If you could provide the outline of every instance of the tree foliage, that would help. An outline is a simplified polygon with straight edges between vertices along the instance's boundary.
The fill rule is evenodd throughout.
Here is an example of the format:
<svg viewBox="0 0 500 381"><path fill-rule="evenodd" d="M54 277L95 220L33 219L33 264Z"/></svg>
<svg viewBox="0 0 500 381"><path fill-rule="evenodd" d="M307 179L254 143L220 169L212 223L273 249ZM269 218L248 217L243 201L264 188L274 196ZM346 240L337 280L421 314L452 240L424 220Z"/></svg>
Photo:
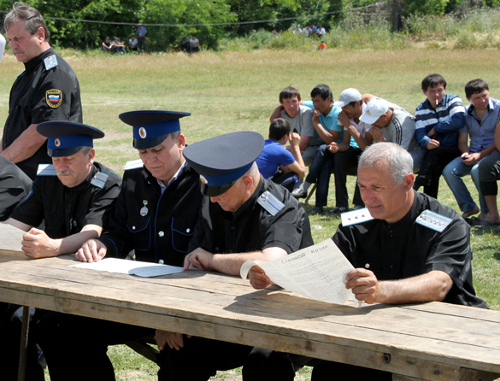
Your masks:
<svg viewBox="0 0 500 381"><path fill-rule="evenodd" d="M344 20L344 25L369 22L373 19L384 17L388 20L395 9L400 9L399 16L420 15L442 15L448 13L462 13L469 8L496 6L500 5L500 0L248 0L105 0L25 0L28 4L38 8L44 16L52 33L51 44L58 46L80 48L98 48L105 36L118 36L125 40L136 31L136 23L141 22L148 28L147 41L148 51L163 51L177 47L178 43L182 37L196 34L203 47L217 48L219 41L227 36L242 37L252 34L257 30L280 31L291 29L298 24L303 26L311 22L317 25L321 24L330 30ZM13 4L14 0L0 0L0 7L6 12Z"/></svg>

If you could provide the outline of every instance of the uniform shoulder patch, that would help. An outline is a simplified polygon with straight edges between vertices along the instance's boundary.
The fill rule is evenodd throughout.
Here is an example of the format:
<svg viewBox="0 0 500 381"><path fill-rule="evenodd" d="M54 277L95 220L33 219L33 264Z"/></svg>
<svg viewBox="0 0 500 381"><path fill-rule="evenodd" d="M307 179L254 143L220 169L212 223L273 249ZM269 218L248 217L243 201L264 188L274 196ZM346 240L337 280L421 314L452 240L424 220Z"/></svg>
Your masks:
<svg viewBox="0 0 500 381"><path fill-rule="evenodd" d="M50 70L52 68L57 66L58 65L57 56L55 55L50 55L44 59L44 63L45 67L46 70Z"/></svg>
<svg viewBox="0 0 500 381"><path fill-rule="evenodd" d="M132 169L141 168L143 167L143 163L141 159L135 159L137 160L132 160L127 162L124 168L124 170L128 170Z"/></svg>
<svg viewBox="0 0 500 381"><path fill-rule="evenodd" d="M427 209L425 210L417 217L416 222L421 225L436 231L440 233L453 221L452 219L439 214Z"/></svg>
<svg viewBox="0 0 500 381"><path fill-rule="evenodd" d="M97 172L94 176L91 182L92 185L97 187L101 189L103 189L109 175L102 172Z"/></svg>
<svg viewBox="0 0 500 381"><path fill-rule="evenodd" d="M46 90L46 101L47 105L51 108L57 108L62 104L63 98L63 94L61 90L57 89Z"/></svg>
<svg viewBox="0 0 500 381"><path fill-rule="evenodd" d="M266 191L260 195L257 200L257 203L261 205L267 212L273 216L277 214L285 205L284 203L283 203L275 196L270 192Z"/></svg>
<svg viewBox="0 0 500 381"><path fill-rule="evenodd" d="M374 219L369 212L370 211L366 208L361 208L363 209L359 209L347 212L341 214L341 219L343 227L353 225L372 220Z"/></svg>
<svg viewBox="0 0 500 381"><path fill-rule="evenodd" d="M52 165L54 164L39 164L37 171L37 176L56 176L56 171L54 166Z"/></svg>

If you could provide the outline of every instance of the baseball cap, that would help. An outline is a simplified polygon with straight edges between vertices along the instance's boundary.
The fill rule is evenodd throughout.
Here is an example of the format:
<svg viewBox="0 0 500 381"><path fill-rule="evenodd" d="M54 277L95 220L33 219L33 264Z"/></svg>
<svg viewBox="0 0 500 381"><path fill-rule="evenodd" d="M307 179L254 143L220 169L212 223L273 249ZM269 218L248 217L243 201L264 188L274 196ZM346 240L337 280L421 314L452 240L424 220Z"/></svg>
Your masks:
<svg viewBox="0 0 500 381"><path fill-rule="evenodd" d="M336 106L341 108L352 102L359 101L362 99L361 93L357 90L353 88L348 88L341 93L338 100L335 103Z"/></svg>
<svg viewBox="0 0 500 381"><path fill-rule="evenodd" d="M389 104L384 99L378 98L372 98L368 103L365 112L361 115L360 120L361 121L368 124L372 124L376 122L379 118L387 112L389 108Z"/></svg>

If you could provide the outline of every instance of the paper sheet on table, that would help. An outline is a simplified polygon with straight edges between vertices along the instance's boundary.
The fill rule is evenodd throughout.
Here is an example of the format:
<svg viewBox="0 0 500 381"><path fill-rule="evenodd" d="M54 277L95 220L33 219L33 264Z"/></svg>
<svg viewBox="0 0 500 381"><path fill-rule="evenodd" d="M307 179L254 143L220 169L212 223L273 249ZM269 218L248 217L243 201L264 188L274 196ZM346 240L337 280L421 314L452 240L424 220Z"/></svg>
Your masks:
<svg viewBox="0 0 500 381"><path fill-rule="evenodd" d="M355 300L354 296L351 291L345 288L345 276L354 268L337 247L332 240L328 239L320 243L273 261L258 264L272 281L283 288L305 297L316 300L338 304L342 304L349 300ZM247 260L240 269L241 278L246 279L250 268L257 263Z"/></svg>
<svg viewBox="0 0 500 381"><path fill-rule="evenodd" d="M91 269L93 270L136 275L142 277L152 277L165 275L182 272L183 268L181 267L137 261L113 258L106 258L100 261L89 263L81 263L76 265L72 265L71 267Z"/></svg>

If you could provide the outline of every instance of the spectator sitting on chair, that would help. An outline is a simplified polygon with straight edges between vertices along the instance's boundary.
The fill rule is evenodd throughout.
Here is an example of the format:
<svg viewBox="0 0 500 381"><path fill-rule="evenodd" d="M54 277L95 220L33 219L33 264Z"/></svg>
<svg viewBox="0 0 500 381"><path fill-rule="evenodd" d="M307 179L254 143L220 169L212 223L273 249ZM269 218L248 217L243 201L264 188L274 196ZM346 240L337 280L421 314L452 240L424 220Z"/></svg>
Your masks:
<svg viewBox="0 0 500 381"><path fill-rule="evenodd" d="M262 152L256 160L257 165L262 176L267 179L271 179L274 182L282 185L290 191L295 187L299 180L299 178L303 178L305 174L305 166L301 155L299 146L300 142L300 135L294 132L290 133L290 123L282 118L278 118L271 122L269 129L269 137L266 141ZM283 147L289 141L290 143L290 151Z"/></svg>
<svg viewBox="0 0 500 381"><path fill-rule="evenodd" d="M341 93L336 105L343 110L338 116L338 121L344 128L343 141L336 146L331 145L327 148L335 150L335 159L333 165L334 171L336 199L336 207L329 212L336 214L340 214L349 210L349 199L346 185L348 172L356 173L356 170L359 157L364 149L371 144L371 137L367 133L373 126L360 120L361 116L366 110L366 97L361 95L359 91L352 88L348 88ZM358 186L356 183L353 201L354 207L360 207L364 205L360 195Z"/></svg>
<svg viewBox="0 0 500 381"><path fill-rule="evenodd" d="M301 100L300 92L296 89L292 87L286 87L280 92L279 97L280 106L276 108L270 118L271 123L275 119L280 117L290 122L292 132L296 132L301 136L300 145L300 149L305 165L311 164L318 148L323 142L315 130L312 122L313 112L310 108L300 104Z"/></svg>
<svg viewBox="0 0 500 381"><path fill-rule="evenodd" d="M337 119L341 109L334 104L333 96L330 87L324 84L319 84L313 88L310 95L312 100L303 102L303 105L312 109L314 114L312 121L316 132L322 140L322 143L317 150L305 181L297 188L291 194L297 198L307 197L309 186L313 183L317 183L316 196L315 205L309 214L313 215L323 212L323 207L327 205L327 200L330 178L333 165L334 155L339 146L336 144L342 142L343 134L342 126L339 125ZM330 149L327 149L327 145L330 145Z"/></svg>
<svg viewBox="0 0 500 381"><path fill-rule="evenodd" d="M486 219L489 211L481 189L479 175L480 162L489 156L495 149L494 136L500 112L500 101L490 98L488 84L480 78L467 82L465 89L466 97L472 103L465 108L465 115L466 125L458 132L458 145L461 155L450 162L443 170L443 176L453 193L462 212L462 217L467 218L481 212L478 218L471 219L471 224L475 223L485 225L497 222L495 218L491 222ZM478 191L480 208L475 203L462 179L469 172Z"/></svg>
<svg viewBox="0 0 500 381"><path fill-rule="evenodd" d="M465 110L461 99L456 95L446 93L446 81L440 74L430 74L424 78L421 85L423 93L426 95L427 99L417 107L415 115L416 119L416 129L415 136L418 143L425 151L419 174L414 183L414 189L418 190L420 186L424 186L424 193L436 198L438 194L440 176L445 166L461 154L458 145L458 131L465 126Z"/></svg>
<svg viewBox="0 0 500 381"><path fill-rule="evenodd" d="M359 120L371 124L372 128L365 134L375 142L392 142L401 146L411 154L414 165L414 173L418 173L422 159L423 153L414 136L415 132L415 118L409 112L398 106L383 99L370 94L364 94L365 99L368 103L365 111Z"/></svg>

